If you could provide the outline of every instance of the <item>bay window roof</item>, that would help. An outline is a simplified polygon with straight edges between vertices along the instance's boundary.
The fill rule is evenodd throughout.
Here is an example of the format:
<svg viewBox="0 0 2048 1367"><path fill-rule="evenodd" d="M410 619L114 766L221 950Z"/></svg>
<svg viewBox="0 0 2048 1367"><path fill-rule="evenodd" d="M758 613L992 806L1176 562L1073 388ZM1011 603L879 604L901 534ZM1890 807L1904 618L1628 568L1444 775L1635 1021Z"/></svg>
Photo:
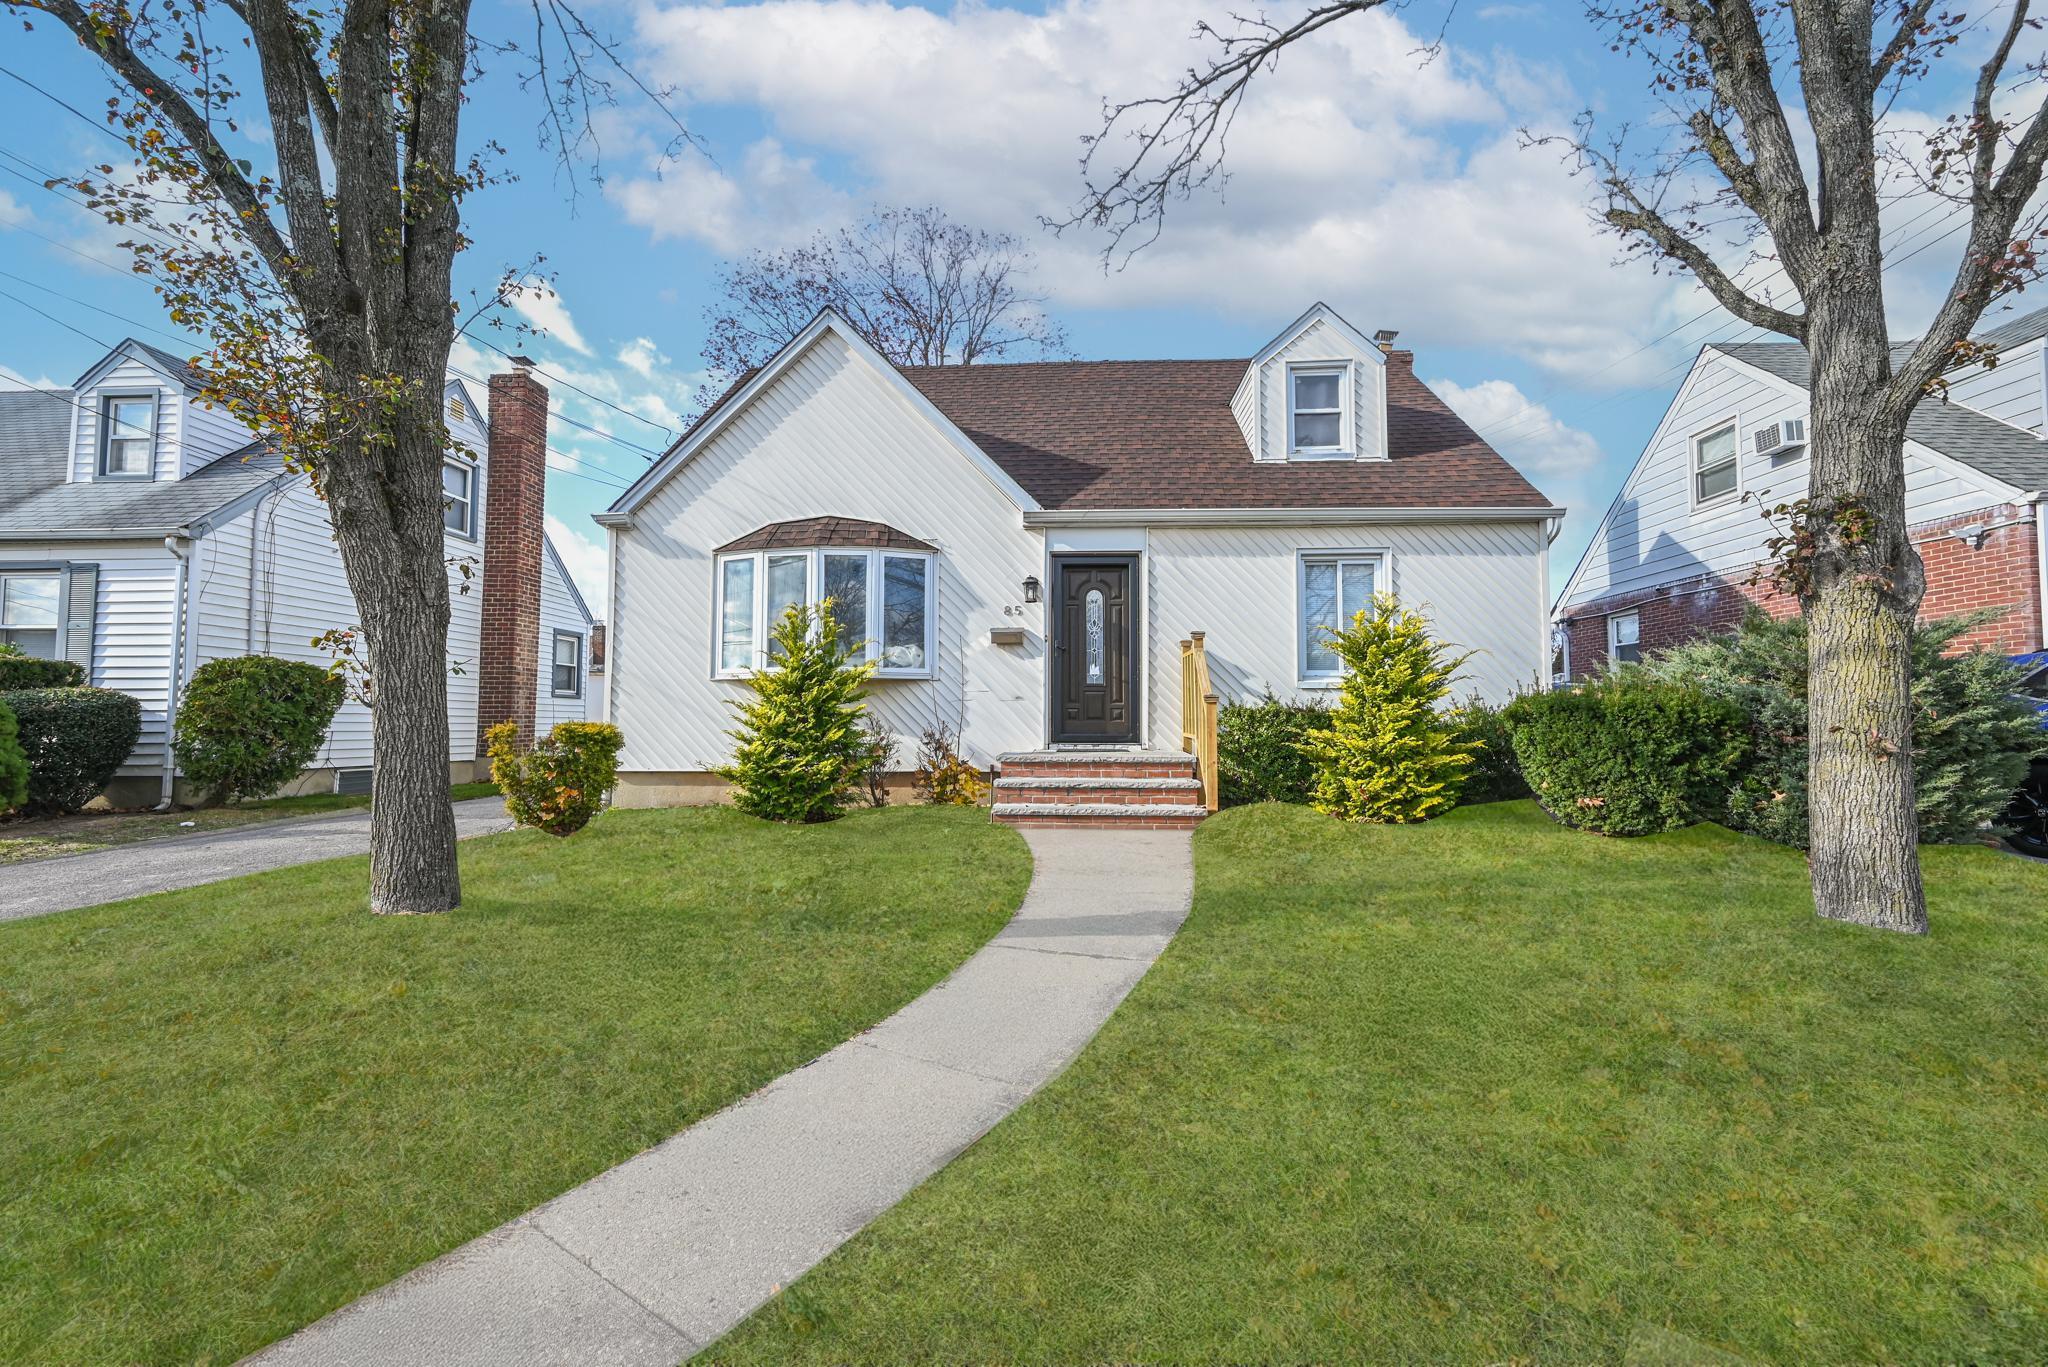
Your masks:
<svg viewBox="0 0 2048 1367"><path fill-rule="evenodd" d="M716 549L717 554L787 548L813 548L818 547L884 549L934 553L936 547L886 524L847 517L828 516L787 521L768 524Z"/></svg>

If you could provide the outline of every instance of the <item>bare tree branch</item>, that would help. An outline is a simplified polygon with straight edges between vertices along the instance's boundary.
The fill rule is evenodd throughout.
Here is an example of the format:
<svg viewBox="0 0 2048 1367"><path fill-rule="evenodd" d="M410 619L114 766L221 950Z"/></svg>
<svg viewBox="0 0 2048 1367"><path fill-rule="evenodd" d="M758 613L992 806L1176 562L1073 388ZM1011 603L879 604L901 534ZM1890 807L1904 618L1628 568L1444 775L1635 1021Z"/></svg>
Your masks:
<svg viewBox="0 0 2048 1367"><path fill-rule="evenodd" d="M1231 126L1247 89L1258 74L1275 66L1282 51L1334 22L1382 6L1387 0L1324 0L1285 29L1260 18L1235 17L1236 32L1225 34L1204 21L1196 26L1195 36L1214 39L1221 53L1202 70L1188 70L1171 94L1105 104L1102 131L1086 138L1080 168L1087 193L1066 218L1040 220L1056 233L1081 225L1109 230L1109 239L1102 253L1106 265L1121 252L1125 258L1156 239L1170 201L1185 199L1220 176ZM1098 155L1114 139L1127 139L1136 151L1099 186L1092 179ZM1125 250L1125 241L1136 232L1144 238Z"/></svg>

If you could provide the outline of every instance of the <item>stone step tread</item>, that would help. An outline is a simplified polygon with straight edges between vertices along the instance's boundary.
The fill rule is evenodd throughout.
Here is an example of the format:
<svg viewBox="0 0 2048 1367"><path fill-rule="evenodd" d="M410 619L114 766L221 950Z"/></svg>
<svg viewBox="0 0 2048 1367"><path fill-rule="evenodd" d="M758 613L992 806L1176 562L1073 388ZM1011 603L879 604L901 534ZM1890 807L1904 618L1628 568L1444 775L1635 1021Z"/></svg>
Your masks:
<svg viewBox="0 0 2048 1367"><path fill-rule="evenodd" d="M1136 820L1168 818L1200 818L1208 815L1206 807L1198 805L1158 804L1141 805L1085 803L1027 803L995 803L991 809L993 816L998 819L1017 817L1124 817Z"/></svg>
<svg viewBox="0 0 2048 1367"><path fill-rule="evenodd" d="M1034 776L998 777L997 788L1045 789L1064 788L1089 789L1173 790L1200 790L1200 779L1189 777L1143 777L1064 775Z"/></svg>
<svg viewBox="0 0 2048 1367"><path fill-rule="evenodd" d="M1178 751L1082 750L1057 750L1007 753L997 756L997 764L1090 764L1094 765L1124 763L1137 764L1194 764L1194 755Z"/></svg>

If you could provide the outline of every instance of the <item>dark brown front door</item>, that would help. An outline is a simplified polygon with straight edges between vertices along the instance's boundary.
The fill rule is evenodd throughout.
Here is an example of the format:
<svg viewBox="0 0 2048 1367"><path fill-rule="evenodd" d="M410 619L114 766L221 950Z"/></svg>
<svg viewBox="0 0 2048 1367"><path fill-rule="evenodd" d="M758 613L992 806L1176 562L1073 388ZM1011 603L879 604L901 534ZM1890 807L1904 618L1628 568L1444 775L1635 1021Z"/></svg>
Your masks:
<svg viewBox="0 0 2048 1367"><path fill-rule="evenodd" d="M1136 741L1136 561L1132 557L1059 561L1056 568L1053 737L1054 742L1122 744Z"/></svg>

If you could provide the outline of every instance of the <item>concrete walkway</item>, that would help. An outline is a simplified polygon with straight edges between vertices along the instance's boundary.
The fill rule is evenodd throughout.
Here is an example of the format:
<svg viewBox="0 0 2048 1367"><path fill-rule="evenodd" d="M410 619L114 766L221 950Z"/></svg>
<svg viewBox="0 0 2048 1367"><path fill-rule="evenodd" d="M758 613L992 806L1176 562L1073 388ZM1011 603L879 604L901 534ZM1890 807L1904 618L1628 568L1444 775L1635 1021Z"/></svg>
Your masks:
<svg viewBox="0 0 2048 1367"><path fill-rule="evenodd" d="M200 885L239 875L368 852L370 814L365 807L324 816L291 818L208 834L169 837L80 854L60 856L0 867L0 922L100 904L146 894ZM460 838L506 831L512 826L499 797L469 799L453 804Z"/></svg>
<svg viewBox="0 0 2048 1367"><path fill-rule="evenodd" d="M323 1319L251 1359L267 1364L646 1364L670 1367L715 1339L947 1163L1071 1061L1169 942L1189 907L1192 879L1188 833L1167 831L1029 830L1036 869L1025 903L1007 927L952 976L876 1027L663 1143Z"/></svg>

